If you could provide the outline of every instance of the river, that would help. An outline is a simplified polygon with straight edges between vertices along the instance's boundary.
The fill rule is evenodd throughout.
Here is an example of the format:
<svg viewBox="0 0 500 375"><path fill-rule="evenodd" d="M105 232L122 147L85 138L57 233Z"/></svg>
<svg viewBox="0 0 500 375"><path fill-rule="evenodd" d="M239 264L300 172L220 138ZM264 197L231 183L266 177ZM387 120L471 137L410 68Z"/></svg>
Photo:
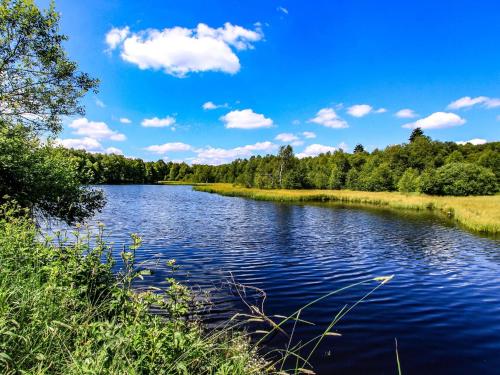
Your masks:
<svg viewBox="0 0 500 375"><path fill-rule="evenodd" d="M138 253L139 260L175 258L180 267L179 277L190 285L212 291L215 305L212 312L213 321L245 308L224 284L231 272L239 283L262 288L267 293L266 314L288 315L314 299L341 287L376 276L395 275L393 279L377 290L342 319L333 329L342 336L327 336L311 359L318 374L383 374L396 373L395 342L397 338L402 369L404 374L497 374L500 370L500 241L466 232L441 218L418 213L348 208L331 205L294 205L227 197L194 191L188 186L125 185L121 186L102 186L109 200L103 212L93 220L105 222L107 236L117 247L129 241L129 233L139 233L144 242ZM298 325L294 335L303 342L321 333L344 304L353 304L376 283L345 291L312 306L300 316L316 325ZM169 274L161 261L154 275L144 280L150 285L162 285ZM278 334L268 345L277 348L288 340Z"/></svg>

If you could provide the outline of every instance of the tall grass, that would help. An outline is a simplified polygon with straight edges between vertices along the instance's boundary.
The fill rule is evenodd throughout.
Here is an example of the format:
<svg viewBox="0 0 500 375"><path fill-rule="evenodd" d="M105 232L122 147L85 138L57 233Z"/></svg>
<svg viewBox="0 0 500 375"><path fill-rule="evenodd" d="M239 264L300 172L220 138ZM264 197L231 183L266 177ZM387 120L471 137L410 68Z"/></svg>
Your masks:
<svg viewBox="0 0 500 375"><path fill-rule="evenodd" d="M500 234L500 195L490 196L469 196L465 197L445 196L431 196L420 194L404 194L396 192L373 192L342 190L306 190L302 189L292 190L247 188L230 184L217 183L195 186L194 190L230 196L245 197L258 200L289 202L337 202L345 204L366 205L377 207L383 207L399 209L407 209L423 211L431 211L452 218L465 227L474 231L493 234Z"/></svg>

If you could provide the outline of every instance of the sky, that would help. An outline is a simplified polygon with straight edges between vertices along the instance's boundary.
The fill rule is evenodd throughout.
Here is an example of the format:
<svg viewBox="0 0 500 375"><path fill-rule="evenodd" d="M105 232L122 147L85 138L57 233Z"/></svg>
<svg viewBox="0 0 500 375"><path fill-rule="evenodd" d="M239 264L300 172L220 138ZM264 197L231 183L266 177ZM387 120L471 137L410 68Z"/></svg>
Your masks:
<svg viewBox="0 0 500 375"><path fill-rule="evenodd" d="M369 150L407 141L412 129L418 126L435 140L480 143L500 140L500 1L489 0L416 1L294 1L290 0L216 1L202 0L194 1L56 0L56 8L61 14L61 31L70 37L65 46L71 59L77 61L81 69L100 79L99 94L87 94L84 100L87 110L85 117L66 118L58 141L67 147L84 148L93 152L117 153L144 159L216 164L260 154L275 153L281 144L292 144L298 157L310 156L340 148L350 152L359 142ZM37 1L43 8L49 2Z"/></svg>

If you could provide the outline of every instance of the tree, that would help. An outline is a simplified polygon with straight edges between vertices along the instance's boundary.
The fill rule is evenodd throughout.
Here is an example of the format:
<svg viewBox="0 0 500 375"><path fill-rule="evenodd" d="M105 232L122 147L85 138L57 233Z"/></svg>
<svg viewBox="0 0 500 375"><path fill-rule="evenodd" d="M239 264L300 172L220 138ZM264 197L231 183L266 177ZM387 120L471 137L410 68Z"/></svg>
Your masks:
<svg viewBox="0 0 500 375"><path fill-rule="evenodd" d="M354 149L353 152L356 154L363 153L365 151L363 145L361 144L357 144Z"/></svg>
<svg viewBox="0 0 500 375"><path fill-rule="evenodd" d="M293 148L289 145L285 146L281 146L279 150L278 157L279 162L278 171L278 183L280 188L283 188L284 186L283 182L285 174L290 170L293 164L294 158Z"/></svg>
<svg viewBox="0 0 500 375"><path fill-rule="evenodd" d="M42 143L30 130L20 126L13 127L0 123L0 202L13 199L21 206L30 210L33 214L59 218L69 223L81 221L103 207L104 199L102 191L89 188L82 186L82 176L78 170L78 161L76 157L69 155L67 150Z"/></svg>
<svg viewBox="0 0 500 375"><path fill-rule="evenodd" d="M410 143L414 142L418 137L420 137L424 136L424 134L421 128L417 127L412 132L409 138Z"/></svg>
<svg viewBox="0 0 500 375"><path fill-rule="evenodd" d="M76 63L68 59L62 44L67 38L58 31L59 16L51 3L49 10L42 11L38 9L33 0L3 0L0 5L0 118L11 124L22 124L35 130L56 132L61 129L61 117L77 114L84 115L84 108L78 102L90 89L96 91L98 81L79 71Z"/></svg>
<svg viewBox="0 0 500 375"><path fill-rule="evenodd" d="M494 194L497 190L496 179L494 173L489 169L469 163L449 163L437 169L434 179L434 184L437 194L446 195L455 195L459 196L476 195L489 195Z"/></svg>
<svg viewBox="0 0 500 375"><path fill-rule="evenodd" d="M83 115L84 109L78 102L86 92L97 87L97 80L91 79L87 74L78 72L76 64L68 59L62 45L66 37L58 33L59 17L52 4L47 11L40 11L32 0L3 0L0 4L0 201L12 199L35 214L55 217L70 223L83 220L102 208L104 204L103 193L81 185L88 181L90 164L83 168L81 160L61 148L56 147L49 141L61 128L61 116L78 114ZM48 141L40 142L41 133L50 137Z"/></svg>
<svg viewBox="0 0 500 375"><path fill-rule="evenodd" d="M418 188L418 178L419 176L418 171L412 168L408 168L403 174L399 180L397 185L398 189L398 191L407 193L408 192L416 192Z"/></svg>

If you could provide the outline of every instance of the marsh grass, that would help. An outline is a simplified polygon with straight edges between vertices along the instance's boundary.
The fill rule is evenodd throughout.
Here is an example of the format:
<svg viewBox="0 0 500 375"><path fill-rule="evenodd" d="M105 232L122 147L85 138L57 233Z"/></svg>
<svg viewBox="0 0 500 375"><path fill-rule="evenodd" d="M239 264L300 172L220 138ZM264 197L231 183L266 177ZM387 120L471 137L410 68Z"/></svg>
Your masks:
<svg viewBox="0 0 500 375"><path fill-rule="evenodd" d="M464 197L444 196L432 196L420 194L405 194L397 192L373 192L342 190L306 190L302 189L292 190L247 188L230 184L208 184L193 187L196 190L211 193L215 193L227 196L244 197L258 200L286 202L336 202L344 204L364 205L375 207L433 212L447 217L454 220L467 229L474 231L491 234L500 234L500 195L490 196L468 196Z"/></svg>
<svg viewBox="0 0 500 375"><path fill-rule="evenodd" d="M233 279L229 282L248 308L249 313L238 313L209 330L196 313L205 301L195 298L192 290L176 281L175 276L178 266L172 259L162 266L170 268L172 276L167 279L167 287L150 287L139 290L134 288L135 281L149 276L153 270L136 261L136 251L141 245L141 238L133 233L129 244L116 253L104 240L104 228L101 224L96 233L77 230L69 235L59 232L40 241L40 234L33 221L17 209L4 207L0 209L0 372L4 374L206 374L315 374L310 359L322 341L339 334L331 330L350 311L388 281L392 277L370 278L331 292L312 301L289 316L269 316L264 312L265 291L239 284ZM295 329L300 324L314 324L301 319L301 314L311 306L339 293L348 291L362 285L369 285L369 291L352 305L343 307L320 335L306 342L293 343ZM266 341L276 334L285 335L289 340L285 348L269 351L264 350ZM245 293L249 288L262 296L260 305L246 302ZM261 323L265 329L249 329L256 322ZM285 328L292 322L291 334Z"/></svg>

